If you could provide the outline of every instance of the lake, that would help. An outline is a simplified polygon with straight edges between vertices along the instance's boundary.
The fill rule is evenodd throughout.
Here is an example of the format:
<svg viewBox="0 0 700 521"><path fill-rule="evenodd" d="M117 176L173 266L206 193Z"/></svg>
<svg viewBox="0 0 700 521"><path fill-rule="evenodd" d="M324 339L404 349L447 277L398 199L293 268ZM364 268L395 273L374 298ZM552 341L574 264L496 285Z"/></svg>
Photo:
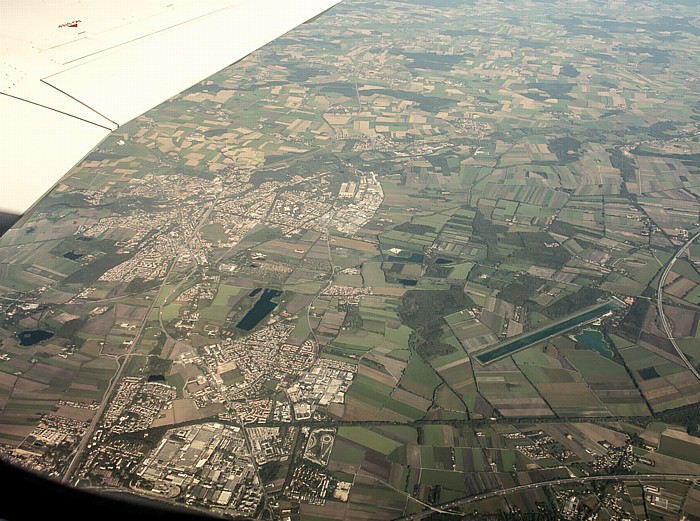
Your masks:
<svg viewBox="0 0 700 521"><path fill-rule="evenodd" d="M32 346L42 341L47 340L54 336L53 332L42 330L29 330L19 333L18 336L20 345L26 347Z"/></svg>
<svg viewBox="0 0 700 521"><path fill-rule="evenodd" d="M607 358L612 358L614 354L608 343L605 340L604 336L600 331L592 329L584 329L582 332L573 337L576 342L582 346L596 351Z"/></svg>
<svg viewBox="0 0 700 521"><path fill-rule="evenodd" d="M236 327L245 331L250 331L271 312L273 311L278 304L271 300L281 295L282 291L271 289L264 289L259 299L252 308L238 323Z"/></svg>

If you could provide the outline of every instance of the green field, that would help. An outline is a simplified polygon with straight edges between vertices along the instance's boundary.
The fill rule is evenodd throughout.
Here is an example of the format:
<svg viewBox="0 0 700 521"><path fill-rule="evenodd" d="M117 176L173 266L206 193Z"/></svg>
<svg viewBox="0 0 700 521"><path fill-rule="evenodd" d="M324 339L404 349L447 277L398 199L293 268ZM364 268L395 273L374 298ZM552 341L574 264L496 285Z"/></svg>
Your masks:
<svg viewBox="0 0 700 521"><path fill-rule="evenodd" d="M389 397L384 403L384 408L380 411L380 415L384 415L392 411L403 417L402 420L417 420L425 416L425 411L414 407L405 403Z"/></svg>
<svg viewBox="0 0 700 521"><path fill-rule="evenodd" d="M385 334L384 334L386 341L390 342L399 346L405 347L408 346L408 341L411 333L411 329L401 324L398 328L395 328L387 326L385 329Z"/></svg>
<svg viewBox="0 0 700 521"><path fill-rule="evenodd" d="M357 400L362 403L370 405L379 408L386 402L393 388L363 375L357 375L354 379L352 384L347 393L347 398Z"/></svg>
<svg viewBox="0 0 700 521"><path fill-rule="evenodd" d="M432 397L434 390L441 382L431 365L427 364L417 353L413 353L405 369L402 377L400 381L400 385L407 390L429 399Z"/></svg>
<svg viewBox="0 0 700 521"><path fill-rule="evenodd" d="M343 426L338 429L338 436L344 438L381 453L387 455L400 446L401 443L364 427Z"/></svg>
<svg viewBox="0 0 700 521"><path fill-rule="evenodd" d="M348 348L366 351L371 349L382 343L384 339L382 334L365 331L361 331L357 333L342 332L333 343Z"/></svg>
<svg viewBox="0 0 700 521"><path fill-rule="evenodd" d="M417 432L415 427L404 425L393 425L389 426L378 426L374 428L375 431L402 443L408 444L417 442Z"/></svg>
<svg viewBox="0 0 700 521"><path fill-rule="evenodd" d="M466 262L455 265L449 275L448 279L459 280L465 280L468 276L475 264L471 262Z"/></svg>
<svg viewBox="0 0 700 521"><path fill-rule="evenodd" d="M179 312L181 307L180 304L169 304L164 307L162 311L162 319L165 323L173 320L179 316Z"/></svg>
<svg viewBox="0 0 700 521"><path fill-rule="evenodd" d="M440 447L446 446L444 437L445 429L447 428L451 429L452 428L440 425L425 425L423 428L424 444L433 446Z"/></svg>
<svg viewBox="0 0 700 521"><path fill-rule="evenodd" d="M684 461L688 461L693 463L700 464L700 443L696 443L682 439L662 434L661 437L661 441L658 452Z"/></svg>
<svg viewBox="0 0 700 521"><path fill-rule="evenodd" d="M216 295L211 305L213 307L230 307L229 301L231 297L237 296L242 290L240 287L221 284L218 288Z"/></svg>
<svg viewBox="0 0 700 521"><path fill-rule="evenodd" d="M364 459L364 451L358 448L336 441L334 444L330 460L348 464L357 464Z"/></svg>
<svg viewBox="0 0 700 521"><path fill-rule="evenodd" d="M384 273L381 268L381 262L365 262L362 266L362 275L365 286L372 287L383 287L387 286Z"/></svg>
<svg viewBox="0 0 700 521"><path fill-rule="evenodd" d="M209 225L202 226L201 232L203 236L206 240L219 240L223 241L228 239L228 235L225 231L223 225L217 223Z"/></svg>
<svg viewBox="0 0 700 521"><path fill-rule="evenodd" d="M433 367L438 368L444 365L449 363L454 362L461 360L465 360L467 356L460 343L458 348L452 353L434 358L430 362Z"/></svg>
<svg viewBox="0 0 700 521"><path fill-rule="evenodd" d="M465 491L466 487L464 481L464 474L460 472L445 471L430 469L422 469L420 479L421 484L433 486L436 485L452 490Z"/></svg>

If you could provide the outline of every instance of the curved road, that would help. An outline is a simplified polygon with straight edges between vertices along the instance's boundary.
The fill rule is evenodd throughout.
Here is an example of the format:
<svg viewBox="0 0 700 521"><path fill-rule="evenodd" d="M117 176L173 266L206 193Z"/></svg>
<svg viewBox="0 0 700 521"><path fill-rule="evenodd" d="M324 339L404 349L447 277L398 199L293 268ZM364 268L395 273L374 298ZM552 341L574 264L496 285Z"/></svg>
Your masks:
<svg viewBox="0 0 700 521"><path fill-rule="evenodd" d="M657 308L659 317L666 334L679 356L688 368L695 376L700 381L700 374L690 362L677 344L673 336L673 331L663 311L663 289L667 277L674 265L677 259L686 252L693 242L700 236L700 232L698 232L683 245L670 260L666 266L659 281L657 295Z"/></svg>
<svg viewBox="0 0 700 521"><path fill-rule="evenodd" d="M85 450L110 402L113 393L120 382L122 374L128 365L129 358L139 354L135 352L148 323L150 314L156 308L160 294L164 291L171 274L177 265L177 259L172 259L156 294L150 304L127 352L122 354L124 360L110 380L98 408L85 433L70 458L70 462L61 480L64 484L71 484L74 476L85 453ZM207 220L221 195L217 195L200 217L199 221L185 242L185 248L189 247L191 241L197 234Z"/></svg>

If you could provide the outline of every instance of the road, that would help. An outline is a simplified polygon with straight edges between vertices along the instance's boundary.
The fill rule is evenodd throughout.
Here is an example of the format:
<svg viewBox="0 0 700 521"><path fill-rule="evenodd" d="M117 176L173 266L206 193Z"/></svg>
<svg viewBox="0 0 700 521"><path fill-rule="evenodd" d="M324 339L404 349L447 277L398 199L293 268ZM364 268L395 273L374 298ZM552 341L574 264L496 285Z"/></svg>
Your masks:
<svg viewBox="0 0 700 521"><path fill-rule="evenodd" d="M172 272L177 264L177 259L173 259L165 275L157 293L150 304L127 352L123 354L123 361L111 379L100 404L89 426L77 447L62 479L63 483L70 484L82 458L85 454L85 449L92 438L100 420L109 403L113 393L121 378L131 356L135 355L134 351L138 345L148 322L149 317L159 300L159 296L164 290ZM219 197L216 198L203 213L185 244L186 248L207 220Z"/></svg>
<svg viewBox="0 0 700 521"><path fill-rule="evenodd" d="M405 521L422 519L437 510L443 513L453 514L457 516L464 516L463 512L449 510L470 503L497 497L501 497L542 487L561 485L579 484L588 482L618 480L642 482L647 481L655 482L662 481L684 481L695 482L699 476L687 474L642 474L638 475L624 474L592 476L578 478L567 478L545 481L488 492L437 505L418 513L396 519L395 521Z"/></svg>
<svg viewBox="0 0 700 521"><path fill-rule="evenodd" d="M663 310L663 288L668 275L672 269L677 259L684 254L695 240L700 236L700 232L698 232L683 245L669 261L665 268L659 281L657 296L657 308L659 317L662 325L668 338L681 359L698 380L700 380L700 374L690 362L680 348L673 336L673 331Z"/></svg>

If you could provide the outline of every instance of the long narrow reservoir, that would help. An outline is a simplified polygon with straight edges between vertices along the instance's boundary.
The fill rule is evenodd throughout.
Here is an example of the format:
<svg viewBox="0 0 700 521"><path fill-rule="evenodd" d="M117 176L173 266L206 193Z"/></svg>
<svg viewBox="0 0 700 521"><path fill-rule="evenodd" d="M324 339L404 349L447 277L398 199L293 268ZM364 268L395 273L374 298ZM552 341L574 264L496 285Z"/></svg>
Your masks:
<svg viewBox="0 0 700 521"><path fill-rule="evenodd" d="M533 332L518 336L485 350L474 356L483 366L501 358L511 355L536 343L551 337L556 336L578 326L592 321L611 311L619 308L620 304L615 300L611 300L605 303L600 304Z"/></svg>

